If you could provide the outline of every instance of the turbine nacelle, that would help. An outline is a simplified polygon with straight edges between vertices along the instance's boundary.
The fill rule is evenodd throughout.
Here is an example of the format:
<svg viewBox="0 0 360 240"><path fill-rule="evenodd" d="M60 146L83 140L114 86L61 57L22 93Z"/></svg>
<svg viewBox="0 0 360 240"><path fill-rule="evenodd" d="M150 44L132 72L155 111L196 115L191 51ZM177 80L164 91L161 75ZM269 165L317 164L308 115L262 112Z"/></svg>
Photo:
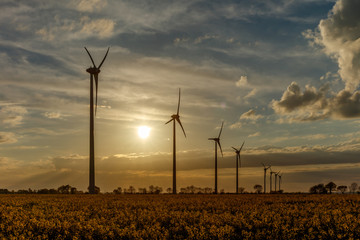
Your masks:
<svg viewBox="0 0 360 240"><path fill-rule="evenodd" d="M90 68L86 69L86 73L87 72L91 74L95 74L93 75L98 74L100 73L100 69L99 69L95 67L88 67Z"/></svg>
<svg viewBox="0 0 360 240"><path fill-rule="evenodd" d="M212 140L216 142L217 145L219 145L220 150L223 157L223 153L220 142L220 138L222 131L224 122L222 122L222 124L219 134L217 138L208 138L208 140Z"/></svg>
<svg viewBox="0 0 360 240"><path fill-rule="evenodd" d="M180 119L179 111L180 107L180 88L179 90L179 97L177 110L177 114L175 114L171 115L171 119L167 122L164 124L167 124L171 122L171 121L175 121L176 120L179 124L183 132L185 137L186 137L186 134L181 122Z"/></svg>

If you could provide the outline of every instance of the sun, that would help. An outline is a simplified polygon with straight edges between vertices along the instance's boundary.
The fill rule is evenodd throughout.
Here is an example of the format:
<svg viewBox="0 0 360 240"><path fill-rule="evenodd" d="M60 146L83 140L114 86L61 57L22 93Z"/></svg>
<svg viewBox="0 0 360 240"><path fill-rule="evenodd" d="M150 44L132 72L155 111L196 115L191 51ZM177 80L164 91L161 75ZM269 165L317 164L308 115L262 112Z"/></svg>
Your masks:
<svg viewBox="0 0 360 240"><path fill-rule="evenodd" d="M151 128L147 126L139 126L138 129L138 136L143 139L149 138L148 137L150 133Z"/></svg>

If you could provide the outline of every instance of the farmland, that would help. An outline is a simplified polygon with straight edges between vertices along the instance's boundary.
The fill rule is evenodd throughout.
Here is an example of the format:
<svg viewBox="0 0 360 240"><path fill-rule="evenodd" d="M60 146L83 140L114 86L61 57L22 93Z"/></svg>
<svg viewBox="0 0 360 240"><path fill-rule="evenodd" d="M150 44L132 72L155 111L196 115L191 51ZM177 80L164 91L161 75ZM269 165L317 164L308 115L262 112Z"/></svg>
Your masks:
<svg viewBox="0 0 360 240"><path fill-rule="evenodd" d="M27 239L31 238L42 239L168 239L314 239L360 239L360 195L341 195L337 194L329 195L265 195L261 194L225 195L134 195L129 194L115 195L110 194L96 195L0 195L0 237L7 239Z"/></svg>

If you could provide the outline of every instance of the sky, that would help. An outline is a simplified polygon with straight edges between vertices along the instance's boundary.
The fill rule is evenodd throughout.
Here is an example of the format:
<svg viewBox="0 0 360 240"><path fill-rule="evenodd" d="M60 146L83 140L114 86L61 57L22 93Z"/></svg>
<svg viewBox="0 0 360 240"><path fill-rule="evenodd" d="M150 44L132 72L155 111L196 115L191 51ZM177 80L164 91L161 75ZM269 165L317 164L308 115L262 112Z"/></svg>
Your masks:
<svg viewBox="0 0 360 240"><path fill-rule="evenodd" d="M84 47L90 51L96 64L100 63L109 46L110 52L99 73L98 107L95 122L95 182L102 192L109 192L118 187L127 188L131 185L137 188L158 185L165 189L172 186L172 125L164 125L177 110L178 92L181 87L180 115L187 137L177 128L177 189L191 185L214 188L214 142L207 139L218 136L222 121L225 125L220 138L224 156L218 159L218 189L235 192L235 153L231 147L239 147L246 141L241 155L242 166L238 185L252 192L255 184L263 184L263 163L272 166L272 170L283 174L281 188L288 192L308 191L311 186L332 181L339 185L349 185L353 182L360 183L360 94L359 90L360 76L360 2L356 0L275 0L207 1L203 0L163 1L68 0L64 1L20 0L1 0L0 5L0 63L3 73L0 78L0 187L12 190L54 188L67 184L84 191L88 188L89 162L89 75L85 70L92 65ZM150 127L149 137L141 138L137 133L140 126Z"/></svg>

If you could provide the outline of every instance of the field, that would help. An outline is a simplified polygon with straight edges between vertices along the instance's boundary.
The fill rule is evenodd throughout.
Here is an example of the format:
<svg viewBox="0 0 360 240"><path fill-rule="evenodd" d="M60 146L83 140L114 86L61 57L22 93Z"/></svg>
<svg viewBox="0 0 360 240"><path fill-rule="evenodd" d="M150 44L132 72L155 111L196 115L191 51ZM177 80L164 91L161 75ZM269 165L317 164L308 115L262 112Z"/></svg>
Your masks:
<svg viewBox="0 0 360 240"><path fill-rule="evenodd" d="M0 238L5 239L117 239L360 239L360 195L270 195L251 195L127 195L0 195Z"/></svg>

